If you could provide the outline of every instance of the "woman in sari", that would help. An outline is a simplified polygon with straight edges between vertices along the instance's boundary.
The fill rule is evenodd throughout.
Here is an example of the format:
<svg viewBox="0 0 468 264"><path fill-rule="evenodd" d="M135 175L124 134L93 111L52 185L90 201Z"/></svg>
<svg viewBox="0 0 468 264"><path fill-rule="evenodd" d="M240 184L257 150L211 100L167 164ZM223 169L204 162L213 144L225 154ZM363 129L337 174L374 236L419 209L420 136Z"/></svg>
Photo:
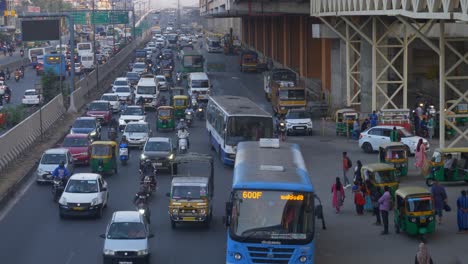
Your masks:
<svg viewBox="0 0 468 264"><path fill-rule="evenodd" d="M425 163L426 159L426 147L424 143L423 144L423 139L419 139L416 150L416 154L415 155L416 161L415 166L418 168L422 169Z"/></svg>
<svg viewBox="0 0 468 264"><path fill-rule="evenodd" d="M345 196L345 194L344 189L339 177L336 177L336 181L333 185L331 191L333 194L332 202L333 206L336 210L337 215L340 211L341 206L342 207Z"/></svg>

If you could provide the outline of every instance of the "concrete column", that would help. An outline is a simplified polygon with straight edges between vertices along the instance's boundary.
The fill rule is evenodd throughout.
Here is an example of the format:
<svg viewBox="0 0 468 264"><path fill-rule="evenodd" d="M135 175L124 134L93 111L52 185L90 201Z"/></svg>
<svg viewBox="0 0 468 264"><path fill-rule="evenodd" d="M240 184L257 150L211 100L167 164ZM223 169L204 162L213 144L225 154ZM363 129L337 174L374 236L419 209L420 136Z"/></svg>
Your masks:
<svg viewBox="0 0 468 264"><path fill-rule="evenodd" d="M360 47L361 59L359 67L360 69L360 81L361 85L360 100L361 103L360 108L361 113L366 115L377 109L372 109L372 86L373 88L372 68L374 64L373 61L373 49L372 44L365 40L361 38L361 43ZM363 30L367 36L372 36L372 25L370 22Z"/></svg>
<svg viewBox="0 0 468 264"><path fill-rule="evenodd" d="M267 39L266 35L267 35L266 16L263 16L262 19L262 36L263 42L262 40L263 48L263 52L264 56L268 56L267 51Z"/></svg>
<svg viewBox="0 0 468 264"><path fill-rule="evenodd" d="M340 108L346 106L346 55L346 44L343 40L339 39L332 39L331 42L331 89L330 93L331 99L331 104L332 108Z"/></svg>
<svg viewBox="0 0 468 264"><path fill-rule="evenodd" d="M305 61L307 57L307 48L306 50L307 44L306 31L305 31L307 27L307 18L303 16L301 16L299 20L299 33L300 31L299 40L299 64L300 74L301 76L305 76L307 71L306 70L306 61Z"/></svg>
<svg viewBox="0 0 468 264"><path fill-rule="evenodd" d="M289 59L288 61L289 53L289 24L290 26L289 19L288 20L287 16L283 16L283 37L282 35L284 45L283 46L283 61L286 66L289 66Z"/></svg>
<svg viewBox="0 0 468 264"><path fill-rule="evenodd" d="M271 30L271 35L270 42L271 48L270 57L276 59L275 57L275 53L277 48L276 40L277 42L277 33L275 25L277 18L272 16L270 24Z"/></svg>
<svg viewBox="0 0 468 264"><path fill-rule="evenodd" d="M330 54L331 44L329 39L321 39L321 73L322 87L322 91L328 90L327 91L331 89L330 85L331 81L331 77L330 68L331 68L330 61Z"/></svg>

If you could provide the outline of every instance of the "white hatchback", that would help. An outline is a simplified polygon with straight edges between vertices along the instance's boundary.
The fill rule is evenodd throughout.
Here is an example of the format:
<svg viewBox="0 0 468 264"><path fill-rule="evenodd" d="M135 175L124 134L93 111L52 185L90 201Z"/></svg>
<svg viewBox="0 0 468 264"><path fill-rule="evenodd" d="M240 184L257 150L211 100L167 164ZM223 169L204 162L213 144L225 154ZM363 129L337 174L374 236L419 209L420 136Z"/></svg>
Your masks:
<svg viewBox="0 0 468 264"><path fill-rule="evenodd" d="M110 103L112 110L115 113L120 111L120 105L119 96L115 93L106 93L102 95L100 100L107 101Z"/></svg>
<svg viewBox="0 0 468 264"><path fill-rule="evenodd" d="M29 89L27 90L26 90L22 99L22 104L27 105L38 105L42 102L40 94L34 89Z"/></svg>
<svg viewBox="0 0 468 264"><path fill-rule="evenodd" d="M100 174L90 173L77 173L72 175L68 181L64 191L59 200L59 214L61 218L68 216L82 216L86 215L95 216L99 218L102 216L103 210L107 205L109 196L107 183Z"/></svg>
<svg viewBox="0 0 468 264"><path fill-rule="evenodd" d="M394 126L390 125L382 125L373 127L361 133L359 139L359 146L364 152L369 153L377 151L382 144L389 143L391 142L390 138L390 134ZM417 146L419 139L423 139L423 143L426 145L426 149L429 150L429 144L427 140L421 137L414 135L402 127L396 126L401 139L401 143L405 144L409 150L409 154L415 154Z"/></svg>

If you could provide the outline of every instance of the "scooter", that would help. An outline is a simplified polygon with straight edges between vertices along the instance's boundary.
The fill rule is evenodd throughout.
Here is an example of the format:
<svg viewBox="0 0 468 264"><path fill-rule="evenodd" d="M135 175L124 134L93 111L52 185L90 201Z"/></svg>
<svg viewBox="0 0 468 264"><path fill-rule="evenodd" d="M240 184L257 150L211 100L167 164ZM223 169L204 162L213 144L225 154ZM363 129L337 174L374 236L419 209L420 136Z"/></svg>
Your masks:
<svg viewBox="0 0 468 264"><path fill-rule="evenodd" d="M15 76L15 81L18 82L20 80L20 76L21 75L17 74Z"/></svg>
<svg viewBox="0 0 468 264"><path fill-rule="evenodd" d="M203 120L205 115L204 112L204 111L203 107L199 106L197 109L197 110L196 114L199 120Z"/></svg>
<svg viewBox="0 0 468 264"><path fill-rule="evenodd" d="M285 141L286 137L286 126L285 122L281 122L279 123L278 134L279 138L283 141Z"/></svg>
<svg viewBox="0 0 468 264"><path fill-rule="evenodd" d="M125 143L121 143L119 146L119 157L122 165L124 166L126 165L129 158L128 146L129 145Z"/></svg>
<svg viewBox="0 0 468 264"><path fill-rule="evenodd" d="M185 111L185 122L189 128L190 127L191 127L193 119L193 115L191 111L187 111L186 113Z"/></svg>
<svg viewBox="0 0 468 264"><path fill-rule="evenodd" d="M182 153L186 153L188 149L188 144L187 137L179 137L178 142L178 152L182 154Z"/></svg>
<svg viewBox="0 0 468 264"><path fill-rule="evenodd" d="M54 202L58 202L64 190L65 186L63 180L59 179L54 179L53 182L52 190L53 198Z"/></svg>

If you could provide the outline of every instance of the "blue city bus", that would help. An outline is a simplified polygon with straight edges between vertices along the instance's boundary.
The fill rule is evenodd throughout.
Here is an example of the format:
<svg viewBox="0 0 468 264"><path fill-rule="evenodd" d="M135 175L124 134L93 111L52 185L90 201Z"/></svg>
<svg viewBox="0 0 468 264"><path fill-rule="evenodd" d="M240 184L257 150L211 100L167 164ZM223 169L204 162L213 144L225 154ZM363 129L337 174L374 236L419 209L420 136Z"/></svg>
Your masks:
<svg viewBox="0 0 468 264"><path fill-rule="evenodd" d="M271 115L249 99L244 97L227 95L225 96L210 96L206 111L206 126L209 135L212 148L217 151L223 163L227 165L234 165L235 155L235 150L237 143L244 141L257 141L261 138L273 138L273 119Z"/></svg>
<svg viewBox="0 0 468 264"><path fill-rule="evenodd" d="M276 139L262 139L257 142L240 142L237 146L237 154L234 168L232 189L229 200L226 204L226 212L225 223L228 229L227 234L227 242L226 263L232 264L251 263L286 263L290 264L303 263L314 263L315 238L315 217L322 219L322 224L325 229L321 204L314 206L315 198L320 202L314 193L314 189L298 144L280 142Z"/></svg>
<svg viewBox="0 0 468 264"><path fill-rule="evenodd" d="M60 78L65 78L67 73L66 70L66 63L65 56L62 54L45 54L44 57L44 70L45 72L51 70Z"/></svg>

